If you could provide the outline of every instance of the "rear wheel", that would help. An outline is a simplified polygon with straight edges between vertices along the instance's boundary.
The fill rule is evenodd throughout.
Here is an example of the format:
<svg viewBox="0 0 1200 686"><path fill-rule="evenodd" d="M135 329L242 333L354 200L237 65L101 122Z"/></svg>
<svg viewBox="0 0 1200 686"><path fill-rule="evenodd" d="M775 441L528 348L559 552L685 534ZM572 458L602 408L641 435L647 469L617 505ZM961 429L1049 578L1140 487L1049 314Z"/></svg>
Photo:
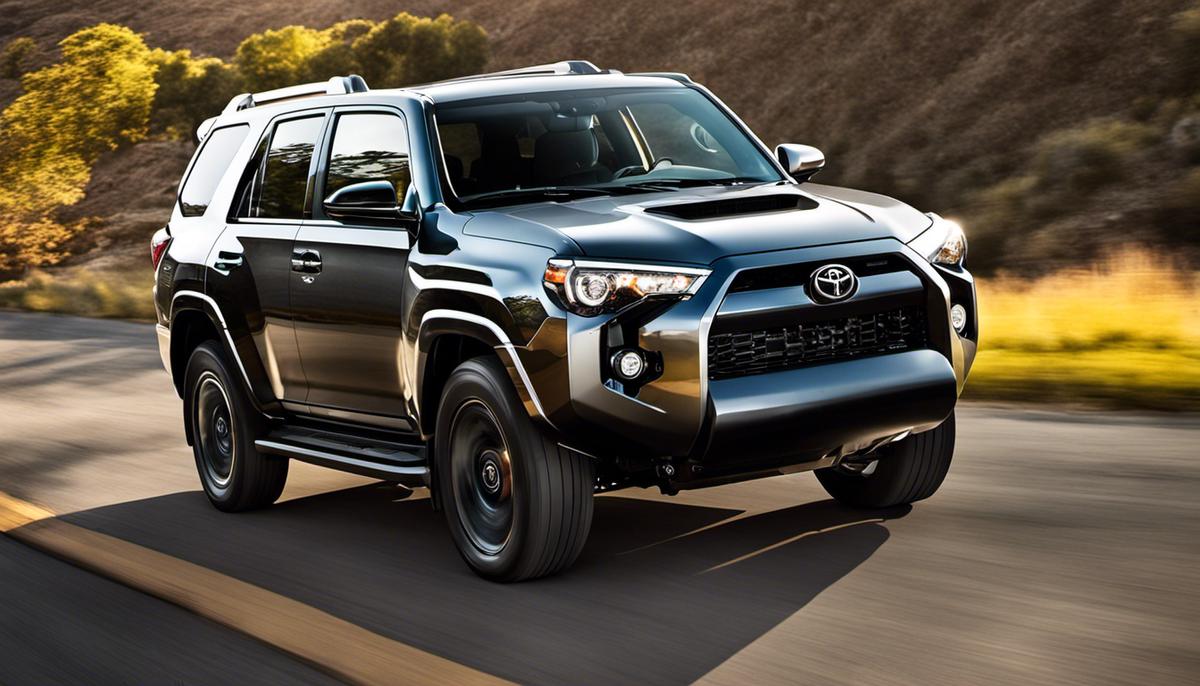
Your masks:
<svg viewBox="0 0 1200 686"><path fill-rule="evenodd" d="M189 422L196 465L204 490L214 506L223 511L237 511L257 508L273 503L282 492L288 472L288 459L258 453L254 441L266 434L265 420L252 405L243 387L234 381L227 368L223 353L215 342L206 342L197 347L189 359L185 380L185 420Z"/></svg>
<svg viewBox="0 0 1200 686"><path fill-rule="evenodd" d="M935 493L943 481L951 464L955 441L955 419L953 414L934 430L910 436L876 451L877 462L855 462L816 471L817 478L828 493L840 502L854 507L871 508L882 508L915 502L929 497Z"/></svg>
<svg viewBox="0 0 1200 686"><path fill-rule="evenodd" d="M526 414L504 368L495 358L476 358L459 365L445 386L438 413L436 449L436 485L451 534L464 560L479 576L498 581L517 581L554 574L570 566L580 554L590 528L593 509L594 468L589 458L546 439Z"/></svg>

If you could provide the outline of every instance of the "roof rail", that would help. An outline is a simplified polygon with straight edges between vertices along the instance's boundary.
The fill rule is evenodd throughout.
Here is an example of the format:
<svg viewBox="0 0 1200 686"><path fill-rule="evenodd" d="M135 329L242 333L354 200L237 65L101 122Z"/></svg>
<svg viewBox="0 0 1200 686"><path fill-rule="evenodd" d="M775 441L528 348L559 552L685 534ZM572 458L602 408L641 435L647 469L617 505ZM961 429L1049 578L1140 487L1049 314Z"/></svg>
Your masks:
<svg viewBox="0 0 1200 686"><path fill-rule="evenodd" d="M366 81L357 74L347 76L335 76L326 81L297 85L255 93L245 93L234 96L221 113L227 114L265 104L321 95L336 95L369 91Z"/></svg>
<svg viewBox="0 0 1200 686"><path fill-rule="evenodd" d="M654 77L668 78L684 84L691 84L695 82L686 74L677 72L639 72L628 74L631 76Z"/></svg>
<svg viewBox="0 0 1200 686"><path fill-rule="evenodd" d="M565 75L620 74L615 70L602 70L590 61L580 60L565 60L560 62L536 65L482 74L465 76L442 80L423 85L453 83L501 77L552 75Z"/></svg>

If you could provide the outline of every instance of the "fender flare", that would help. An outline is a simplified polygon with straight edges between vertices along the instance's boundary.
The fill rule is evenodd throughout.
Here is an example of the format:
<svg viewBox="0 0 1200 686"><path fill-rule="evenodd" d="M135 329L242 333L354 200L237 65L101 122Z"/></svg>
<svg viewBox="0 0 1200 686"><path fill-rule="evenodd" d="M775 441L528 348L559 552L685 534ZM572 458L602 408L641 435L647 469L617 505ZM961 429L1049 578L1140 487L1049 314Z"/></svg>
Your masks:
<svg viewBox="0 0 1200 686"><path fill-rule="evenodd" d="M481 341L494 349L507 370L521 400L530 416L536 420L541 420L554 429L540 402L537 393L511 340L500 326L483 316L458 310L446 309L433 309L423 313L416 340L415 398L418 404L418 413L422 414L419 400L424 397L424 386L429 354L437 337L447 334L461 335Z"/></svg>
<svg viewBox="0 0 1200 686"><path fill-rule="evenodd" d="M235 363L252 405L260 412L269 417L275 416L263 404L248 370L238 351L220 308L212 298L198 291L180 290L172 296L170 312L168 318L172 341L175 339L174 330L177 314L187 311L198 311L203 313L218 333L218 341L224 351ZM179 369L180 378L185 373L185 369Z"/></svg>

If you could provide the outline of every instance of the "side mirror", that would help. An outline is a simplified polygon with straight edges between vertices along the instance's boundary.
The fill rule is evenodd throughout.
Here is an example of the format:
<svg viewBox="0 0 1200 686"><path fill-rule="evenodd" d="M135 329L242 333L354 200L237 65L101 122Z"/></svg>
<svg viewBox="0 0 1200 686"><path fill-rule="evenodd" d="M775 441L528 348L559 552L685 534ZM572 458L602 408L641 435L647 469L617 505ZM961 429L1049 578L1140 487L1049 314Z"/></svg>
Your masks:
<svg viewBox="0 0 1200 686"><path fill-rule="evenodd" d="M798 181L805 181L823 168L825 164L824 154L818 149L812 146L796 144L782 144L777 146L775 151L778 161L790 175Z"/></svg>
<svg viewBox="0 0 1200 686"><path fill-rule="evenodd" d="M414 187L410 184L403 206L399 201L394 187L391 182L384 180L377 180L357 183L346 186L329 195L323 202L323 207L327 215L336 219L399 220L416 220L419 215L419 206Z"/></svg>

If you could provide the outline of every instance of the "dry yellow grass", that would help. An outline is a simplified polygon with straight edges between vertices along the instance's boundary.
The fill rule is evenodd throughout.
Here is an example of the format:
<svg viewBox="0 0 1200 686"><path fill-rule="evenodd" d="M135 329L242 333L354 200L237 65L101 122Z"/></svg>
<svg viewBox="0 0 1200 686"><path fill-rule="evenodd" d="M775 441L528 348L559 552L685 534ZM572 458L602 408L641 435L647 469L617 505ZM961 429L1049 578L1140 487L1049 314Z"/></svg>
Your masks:
<svg viewBox="0 0 1200 686"><path fill-rule="evenodd" d="M80 270L53 275L37 271L25 280L0 284L0 306L34 311L62 313L96 317L153 320L155 316L152 295L153 274L148 269L136 272L116 271L90 271Z"/></svg>
<svg viewBox="0 0 1200 686"><path fill-rule="evenodd" d="M1200 410L1200 273L1171 267L1169 258L1141 252L1124 253L1089 268L1067 270L1035 280L1000 277L979 283L982 348L968 384L968 396L1007 399L1098 402L1116 406Z"/></svg>

